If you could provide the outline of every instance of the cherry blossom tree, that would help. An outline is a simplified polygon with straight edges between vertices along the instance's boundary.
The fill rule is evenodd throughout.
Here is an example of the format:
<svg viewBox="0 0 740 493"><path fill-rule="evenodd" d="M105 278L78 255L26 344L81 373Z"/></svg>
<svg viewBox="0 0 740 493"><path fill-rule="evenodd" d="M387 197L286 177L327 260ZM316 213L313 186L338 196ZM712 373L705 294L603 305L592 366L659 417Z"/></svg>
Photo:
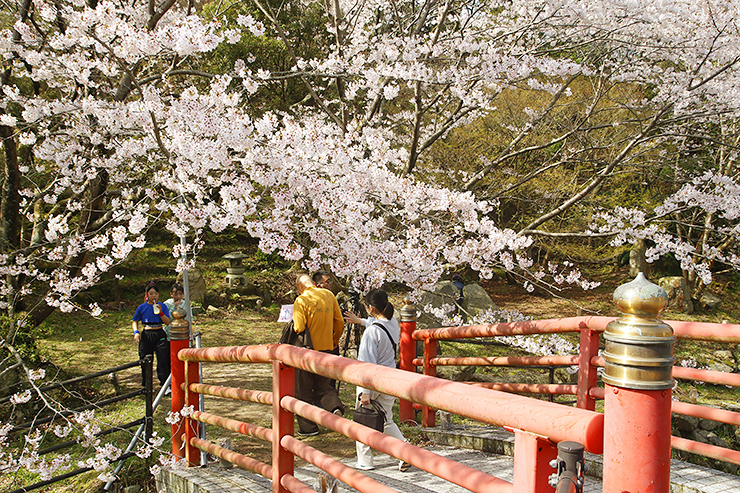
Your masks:
<svg viewBox="0 0 740 493"><path fill-rule="evenodd" d="M572 222L565 231L556 220L569 215L593 223L590 233L611 236L615 245L643 238L651 241L650 258L672 252L688 271L709 282L713 262L738 269L737 112L740 99L737 0L475 1L454 0L291 3L297 13L323 8L322 42L305 50L280 5L254 0L244 12L229 2L215 4L207 18L199 16L192 3L180 9L174 0L142 3L92 0L19 0L3 11L0 38L0 124L4 171L0 193L0 309L6 313L5 344L11 344L20 327L43 320L51 310L100 309L76 304L75 297L145 244L153 227L191 240L172 249L176 258L197 252L203 232L239 228L259 239L260 248L315 268L322 264L367 286L392 280L427 289L451 266L467 264L485 279L500 267L519 276L526 286L591 285L569 266L537 265L526 252L539 238L585 233ZM654 204L635 204L599 211L588 200L620 180L652 178L670 175ZM452 134L486 119L493 122L495 139L459 167L434 159L438 146ZM502 223L498 209L510 194L550 175L550 187L531 192L545 199L516 227ZM300 97L276 108L263 104L265 91L289 80ZM279 45L283 61L276 65L225 46ZM224 51L235 54L233 62L220 66L208 58Z"/></svg>
<svg viewBox="0 0 740 493"><path fill-rule="evenodd" d="M371 285L393 279L417 288L429 287L447 267L466 263L486 278L498 267L517 273L528 283L583 282L579 274L554 266L536 266L526 253L538 235L560 234L552 220L572 211L621 172L646 165L684 166L672 160L690 146L710 146L733 163L735 146L715 127L733 119L737 109L737 31L734 2L552 2L327 2L324 37L332 41L320 55L304 58L283 23L278 7L256 0L252 15L238 15L232 24L218 8L209 22L170 1L138 5L110 2L19 1L0 42L3 64L1 119L5 160L0 296L5 310L30 309L18 322L41 320L50 309L74 310L74 295L145 244L148 228L161 228L196 239L184 248L197 249L200 232L242 228L260 240L260 247L313 267L327 263L339 276L353 276ZM569 189L520 229L507 229L494 219L499 200L495 172L520 159L530 163L530 171L515 182L499 183L508 190L554 169L580 168ZM452 130L495 114L508 137L463 170L430 170L424 158ZM237 59L225 74L203 71L209 52L248 38L271 38L281 45L290 62L288 71L266 71L255 58ZM255 110L249 102L264 86L288 79L299 81L308 97L282 111ZM656 254L684 248L667 229L663 237L643 228L656 244ZM734 176L709 169L703 177L722 176L734 187ZM24 308L34 292L42 302ZM732 246L724 249L730 262Z"/></svg>
<svg viewBox="0 0 740 493"><path fill-rule="evenodd" d="M32 312L37 320L50 308L73 309L73 294L89 286L133 249L144 245L147 227L166 227L175 234L243 227L260 240L260 247L313 267L327 263L341 275L363 276L370 284L393 278L417 287L429 286L447 265L468 263L486 278L494 266L519 271L528 279L542 281L552 273L533 265L524 252L536 234L553 234L538 228L578 204L622 169L664 159L665 148L679 148L688 121L694 138L733 152L717 134L706 129L736 111L737 31L731 2L673 4L669 16L661 4L652 1L608 4L517 2L508 3L427 2L419 6L388 2L326 5L327 35L334 41L319 58L301 58L272 6L256 1L263 23L250 16L237 16L237 25L205 21L169 2L139 8L110 2L65 4L21 1L13 27L4 31L3 123L6 175L3 198L4 306L12 309L35 288L49 291ZM500 228L489 215L497 199L482 193L485 178L505 163L557 147L531 176L585 161L593 169L579 178L573 191L518 231ZM453 129L499 110L498 105L507 105L509 138L493 158L474 163L464 180L451 179L442 187L422 165L424 154ZM238 60L227 74L200 72L197 58L223 44L266 35L278 39L293 63L287 72L266 72L256 60ZM300 79L311 102L281 113L250 111L249 96L276 79ZM672 249L665 240L659 250Z"/></svg>

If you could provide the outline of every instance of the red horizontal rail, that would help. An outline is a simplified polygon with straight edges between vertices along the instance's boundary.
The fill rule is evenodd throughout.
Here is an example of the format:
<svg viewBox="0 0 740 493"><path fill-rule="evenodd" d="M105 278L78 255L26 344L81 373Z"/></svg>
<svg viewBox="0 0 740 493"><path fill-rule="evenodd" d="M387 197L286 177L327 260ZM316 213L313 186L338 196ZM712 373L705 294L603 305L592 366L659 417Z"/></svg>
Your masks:
<svg viewBox="0 0 740 493"><path fill-rule="evenodd" d="M740 426L740 413L722 409L718 409L704 406L676 401L672 401L672 412L680 414L715 421L733 425Z"/></svg>
<svg viewBox="0 0 740 493"><path fill-rule="evenodd" d="M227 398L264 404L269 405L273 405L273 397L271 392L257 391L231 387L227 387L198 383L193 383L189 386L189 390L200 394Z"/></svg>
<svg viewBox="0 0 740 493"><path fill-rule="evenodd" d="M191 417L197 421L241 434L254 437L271 443L273 439L273 433L272 429L267 428L244 422L207 413L198 411L194 411Z"/></svg>
<svg viewBox="0 0 740 493"><path fill-rule="evenodd" d="M603 415L592 411L566 407L557 404L492 390L473 387L462 383L445 381L411 372L380 366L288 345L275 345L230 347L220 348L185 348L178 353L179 359L187 361L242 362L267 362L271 360L278 360L290 366L425 405L486 423L529 431L557 442L568 440L576 441L583 444L589 452L600 454L603 450Z"/></svg>
<svg viewBox="0 0 740 493"><path fill-rule="evenodd" d="M321 452L289 435L284 435L281 440L281 446L295 455L318 467L332 476L343 482L351 487L364 493L398 493L396 490L392 489Z"/></svg>
<svg viewBox="0 0 740 493"><path fill-rule="evenodd" d="M436 475L441 478L475 492L512 493L512 484L506 481L426 450L419 448L393 437L328 412L292 397L286 396L281 399L281 406L289 411L321 424L354 440L362 442L379 451L390 455Z"/></svg>
<svg viewBox="0 0 740 493"><path fill-rule="evenodd" d="M604 388L596 387L592 387L589 391L589 395L592 397L596 399L604 399L605 397L605 390Z"/></svg>
<svg viewBox="0 0 740 493"><path fill-rule="evenodd" d="M685 380L700 381L708 383L723 385L728 385L736 387L740 387L740 374L730 373L692 368L688 368L679 366L673 366L673 377L679 379Z"/></svg>
<svg viewBox="0 0 740 493"><path fill-rule="evenodd" d="M533 356L511 357L450 357L432 358L429 363L434 366L572 366L578 364L579 355L551 356ZM413 360L413 364L417 366L423 366L424 362L423 359L417 358Z"/></svg>
<svg viewBox="0 0 740 493"><path fill-rule="evenodd" d="M560 384L534 384L512 383L484 382L463 382L469 385L507 392L521 393L538 394L569 395L577 395L578 385Z"/></svg>
<svg viewBox="0 0 740 493"><path fill-rule="evenodd" d="M573 317L557 319L538 320L493 324L418 330L413 333L413 339L418 340L430 339L438 340L519 335L526 335L575 332L585 329L603 331L608 323L617 319L613 317L604 317L591 316L587 317ZM740 343L740 325L733 324L704 323L668 320L663 321L672 327L677 338L733 343Z"/></svg>
<svg viewBox="0 0 740 493"><path fill-rule="evenodd" d="M313 489L309 487L294 476L289 474L286 474L280 477L280 484L285 488L291 493L317 493Z"/></svg>
<svg viewBox="0 0 740 493"><path fill-rule="evenodd" d="M678 437L671 436L671 444L672 448L683 451L700 455L721 461L740 465L740 451L729 449Z"/></svg>
<svg viewBox="0 0 740 493"><path fill-rule="evenodd" d="M614 317L600 317L591 316L587 317L574 317L558 319L524 321L482 325L428 329L414 331L412 337L416 340L439 340L503 336L577 332L583 329L603 331L608 323L615 319Z"/></svg>
<svg viewBox="0 0 740 493"><path fill-rule="evenodd" d="M663 321L673 328L676 337L685 339L711 341L729 343L740 343L740 325L735 324L702 323L696 322L674 321Z"/></svg>
<svg viewBox="0 0 740 493"><path fill-rule="evenodd" d="M242 469L255 472L269 479L272 479L273 469L271 465L261 462L233 451L226 449L208 441L193 436L190 441L190 444L198 449L224 459L236 465Z"/></svg>

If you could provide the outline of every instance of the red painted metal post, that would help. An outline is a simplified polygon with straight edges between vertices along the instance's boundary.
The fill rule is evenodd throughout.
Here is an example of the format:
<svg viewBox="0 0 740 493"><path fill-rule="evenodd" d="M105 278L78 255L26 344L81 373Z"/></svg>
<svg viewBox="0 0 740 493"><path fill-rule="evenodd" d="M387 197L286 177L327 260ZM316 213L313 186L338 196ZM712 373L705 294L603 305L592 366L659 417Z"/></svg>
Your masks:
<svg viewBox="0 0 740 493"><path fill-rule="evenodd" d="M604 493L620 493L624 492L647 493L668 493L670 489L671 425L671 389L649 391L619 388L607 384L605 394L604 478L603 487Z"/></svg>
<svg viewBox="0 0 740 493"><path fill-rule="evenodd" d="M590 410L595 410L596 400L589 393L591 388L596 387L598 374L597 369L591 362L592 357L598 355L599 343L599 333L595 330L585 328L581 330L580 342L579 365L577 400L577 407Z"/></svg>
<svg viewBox="0 0 740 493"><path fill-rule="evenodd" d="M513 482L513 491L517 493L543 493L556 491L554 487L549 484L549 477L554 471L549 462L557 457L557 446L543 437L515 429L515 448Z"/></svg>
<svg viewBox="0 0 740 493"><path fill-rule="evenodd" d="M170 325L170 350L171 372L171 407L172 413L179 413L186 404L185 396L185 392L182 387L185 382L185 363L178 358L178 353L182 350L188 348L190 344L189 324L184 317L184 311L180 310L174 310L172 314L174 319ZM185 422L184 418L180 417L180 419L172 425L172 452L175 457L184 458L185 454L183 438Z"/></svg>
<svg viewBox="0 0 740 493"><path fill-rule="evenodd" d="M198 430L200 423L190 418L192 412L198 410L198 395L189 389L190 384L195 383L199 383L199 363L195 362L185 362L185 402L190 411L184 422L185 448L185 457L189 466L198 466L200 463L200 452L192 443L192 439L199 436Z"/></svg>
<svg viewBox="0 0 740 493"><path fill-rule="evenodd" d="M663 289L651 283L640 273L635 280L619 287L614 293L614 301L623 314L621 318L609 323L604 334L606 344L604 356L606 370L603 379L605 383L604 458L603 493L668 493L670 488L671 424L671 396L674 334L671 327L656 319L667 303L667 294Z"/></svg>
<svg viewBox="0 0 740 493"><path fill-rule="evenodd" d="M295 384L295 369L276 360L272 361L273 369L273 430L272 455L273 475L272 479L273 493L288 493L287 489L282 485L281 477L294 474L294 455L281 445L281 441L284 436L294 434L294 414L282 408L280 402L283 396L293 396Z"/></svg>
<svg viewBox="0 0 740 493"><path fill-rule="evenodd" d="M437 347L438 341L430 339L424 339L424 375L436 377L436 366L431 364L431 360L437 357ZM428 406L422 406L422 426L427 427L435 427L435 409Z"/></svg>
<svg viewBox="0 0 740 493"><path fill-rule="evenodd" d="M416 357L416 342L413 338L413 333L416 329L416 322L417 316L415 306L406 299L406 305L400 310L401 318L400 329L401 327L400 340L400 360L399 365L401 370L416 372L416 368L413 361ZM413 403L407 400L401 399L399 402L399 417L401 422L415 422L415 412L413 408Z"/></svg>

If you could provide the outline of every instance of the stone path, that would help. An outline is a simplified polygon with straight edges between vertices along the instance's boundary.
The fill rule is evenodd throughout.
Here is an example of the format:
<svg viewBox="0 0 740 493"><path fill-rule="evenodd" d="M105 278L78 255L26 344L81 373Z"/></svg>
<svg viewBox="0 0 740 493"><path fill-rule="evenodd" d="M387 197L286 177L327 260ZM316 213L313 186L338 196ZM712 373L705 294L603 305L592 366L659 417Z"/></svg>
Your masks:
<svg viewBox="0 0 740 493"><path fill-rule="evenodd" d="M158 492L165 483L170 485L166 493L184 492L195 493L271 493L271 482L261 476L236 469L220 470L215 462L207 468L163 472L159 479ZM462 493L468 490L440 479L422 470L414 468L404 474L398 470L398 460L386 455L380 455L375 458L376 470L365 472L368 476L400 492L411 493ZM740 492L740 477L713 470L704 467L673 460L672 465L672 478L671 493L721 493ZM427 449L449 458L505 480L512 481L513 460L510 456L448 446L437 446ZM295 474L297 478L318 491L318 468L308 465L296 469ZM602 493L602 485L599 477L586 476L584 488L584 493ZM339 482L338 492L352 492L357 491ZM597 463L595 469L599 470L600 456L589 456L589 461ZM354 466L354 459L342 461L349 466Z"/></svg>

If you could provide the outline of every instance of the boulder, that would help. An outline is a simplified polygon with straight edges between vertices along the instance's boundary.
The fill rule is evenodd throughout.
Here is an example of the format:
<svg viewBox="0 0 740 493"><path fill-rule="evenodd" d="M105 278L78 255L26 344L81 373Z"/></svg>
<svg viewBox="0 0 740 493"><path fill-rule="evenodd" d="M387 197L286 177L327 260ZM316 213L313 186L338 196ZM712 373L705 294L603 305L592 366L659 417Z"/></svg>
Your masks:
<svg viewBox="0 0 740 493"><path fill-rule="evenodd" d="M711 293L703 293L698 300L699 304L703 309L712 311L720 307L722 299Z"/></svg>
<svg viewBox="0 0 740 493"><path fill-rule="evenodd" d="M441 319L432 313L427 307L433 309L437 309L445 305L453 305L457 299L458 290L451 281L441 281L436 284L434 292L424 292L418 302L417 307L417 328L421 329L436 328L443 326Z"/></svg>
<svg viewBox="0 0 740 493"><path fill-rule="evenodd" d="M665 290L668 296L668 309L689 314L694 312L693 304L687 282L682 276L673 276L671 277L665 277L658 279L656 283Z"/></svg>
<svg viewBox="0 0 740 493"><path fill-rule="evenodd" d="M417 324L418 329L437 328L443 326L442 321L429 310L424 309L428 306L435 310L445 305L454 305L457 300L463 310L463 319L467 320L465 313L475 316L490 309L495 311L499 309L480 285L474 283L466 285L463 289L463 300L458 300L459 291L452 281L441 281L435 285L435 292L424 292L417 304L418 315Z"/></svg>
<svg viewBox="0 0 740 493"><path fill-rule="evenodd" d="M703 430L709 431L713 431L719 428L722 424L722 423L716 421L704 419L699 419L698 424L699 428Z"/></svg>
<svg viewBox="0 0 740 493"><path fill-rule="evenodd" d="M732 352L728 350L717 350L712 352L713 356L722 362L729 364L734 363L734 358Z"/></svg>
<svg viewBox="0 0 740 493"><path fill-rule="evenodd" d="M714 362L709 364L709 370L718 372L731 373L733 372L733 368L730 366L726 364L718 362Z"/></svg>
<svg viewBox="0 0 740 493"><path fill-rule="evenodd" d="M674 428L682 432L693 432L697 428L699 419L695 417L675 414L672 419L672 424Z"/></svg>
<svg viewBox="0 0 740 493"><path fill-rule="evenodd" d="M206 297L206 283L199 269L193 268L188 270L188 283L190 299L191 303L195 302L204 306ZM183 281L182 272L178 276L178 282L182 283Z"/></svg>
<svg viewBox="0 0 740 493"><path fill-rule="evenodd" d="M478 315L488 310L498 311L499 309L486 292L479 284L469 284L464 287L463 292L464 299L463 304L464 309L473 317Z"/></svg>

